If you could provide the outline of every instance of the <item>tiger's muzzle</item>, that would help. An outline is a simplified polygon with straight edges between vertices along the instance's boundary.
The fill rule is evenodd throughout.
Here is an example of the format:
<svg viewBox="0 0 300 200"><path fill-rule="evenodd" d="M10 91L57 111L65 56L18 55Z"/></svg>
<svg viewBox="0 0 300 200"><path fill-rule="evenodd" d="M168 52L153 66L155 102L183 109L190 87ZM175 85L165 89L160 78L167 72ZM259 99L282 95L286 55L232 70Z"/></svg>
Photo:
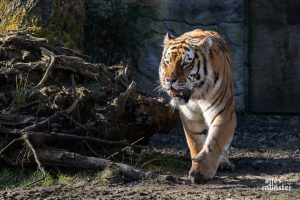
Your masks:
<svg viewBox="0 0 300 200"><path fill-rule="evenodd" d="M175 107L177 107L179 105L183 105L187 103L188 103L189 100L191 95L191 91L190 90L185 88L186 89L180 90L176 90L172 88L171 87L168 91L169 96L171 97L171 102L169 103Z"/></svg>
<svg viewBox="0 0 300 200"><path fill-rule="evenodd" d="M187 103L188 102L191 95L191 90L187 89L185 83L186 82L180 81L177 80L179 79L173 78L174 79L166 78L162 84L163 88L171 98L171 102L169 103L175 107L179 106L177 105L182 105Z"/></svg>

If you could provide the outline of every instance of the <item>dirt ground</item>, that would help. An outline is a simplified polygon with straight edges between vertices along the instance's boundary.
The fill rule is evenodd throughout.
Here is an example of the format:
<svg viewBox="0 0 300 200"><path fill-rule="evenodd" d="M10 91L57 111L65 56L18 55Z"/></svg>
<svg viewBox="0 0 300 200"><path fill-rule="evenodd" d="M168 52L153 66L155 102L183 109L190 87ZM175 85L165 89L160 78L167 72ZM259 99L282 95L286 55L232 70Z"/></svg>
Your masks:
<svg viewBox="0 0 300 200"><path fill-rule="evenodd" d="M238 120L238 126L232 144L229 155L236 168L235 172L218 172L216 177L208 183L204 185L195 185L187 183L180 184L156 180L146 180L135 182L104 184L90 182L78 183L71 185L55 185L48 187L37 186L24 188L8 189L0 191L0 199L300 199L300 116L255 115L239 115ZM154 135L150 143L150 145L163 150L177 153L183 156L187 155L187 149L182 131L180 126L169 135ZM180 171L176 175L185 178L189 168L189 162L186 168Z"/></svg>

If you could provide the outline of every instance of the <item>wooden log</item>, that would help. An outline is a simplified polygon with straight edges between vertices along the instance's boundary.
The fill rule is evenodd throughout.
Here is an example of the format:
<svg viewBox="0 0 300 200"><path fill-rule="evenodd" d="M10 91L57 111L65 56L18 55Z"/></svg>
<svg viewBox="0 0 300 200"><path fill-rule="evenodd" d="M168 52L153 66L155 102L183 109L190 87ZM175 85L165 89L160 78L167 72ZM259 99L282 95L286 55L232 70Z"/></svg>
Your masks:
<svg viewBox="0 0 300 200"><path fill-rule="evenodd" d="M125 175L133 179L143 179L152 177L156 175L151 172L145 172L141 170L135 168L126 164L121 163L113 162L109 160L101 158L84 156L83 155L59 149L36 149L37 154L42 164L46 166L56 166L72 168L93 169L102 169L106 168L111 167L115 168Z"/></svg>

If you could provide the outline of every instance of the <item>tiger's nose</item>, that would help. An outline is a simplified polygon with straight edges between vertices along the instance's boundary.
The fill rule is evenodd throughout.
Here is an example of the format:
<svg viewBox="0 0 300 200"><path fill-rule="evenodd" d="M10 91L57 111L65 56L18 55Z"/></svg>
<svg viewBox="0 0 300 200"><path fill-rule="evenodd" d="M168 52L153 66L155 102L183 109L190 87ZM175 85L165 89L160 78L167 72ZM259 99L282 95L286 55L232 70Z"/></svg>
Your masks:
<svg viewBox="0 0 300 200"><path fill-rule="evenodd" d="M166 78L166 81L170 83L173 83L177 81L177 79L175 78Z"/></svg>

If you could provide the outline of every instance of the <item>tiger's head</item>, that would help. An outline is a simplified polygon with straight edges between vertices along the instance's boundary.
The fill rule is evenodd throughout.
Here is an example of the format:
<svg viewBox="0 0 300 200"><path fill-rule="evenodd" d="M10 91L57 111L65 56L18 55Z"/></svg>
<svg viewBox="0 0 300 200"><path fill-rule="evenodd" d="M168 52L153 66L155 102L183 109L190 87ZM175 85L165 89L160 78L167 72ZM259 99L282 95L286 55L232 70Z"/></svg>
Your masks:
<svg viewBox="0 0 300 200"><path fill-rule="evenodd" d="M161 62L159 68L159 75L161 87L171 98L170 104L175 107L185 104L189 101L190 98L200 98L208 88L211 74L209 58L209 51L213 43L212 39L209 37L199 38L195 38L183 35L177 38L175 38L167 34L164 40L164 47Z"/></svg>

